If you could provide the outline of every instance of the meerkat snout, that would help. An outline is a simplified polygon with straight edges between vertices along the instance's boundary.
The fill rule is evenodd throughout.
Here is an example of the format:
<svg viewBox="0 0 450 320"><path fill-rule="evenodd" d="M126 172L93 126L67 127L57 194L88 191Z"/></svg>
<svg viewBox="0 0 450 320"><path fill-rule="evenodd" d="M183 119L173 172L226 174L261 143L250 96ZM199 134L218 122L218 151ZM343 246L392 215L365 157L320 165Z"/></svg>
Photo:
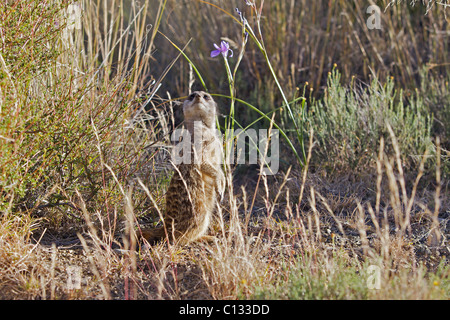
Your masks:
<svg viewBox="0 0 450 320"><path fill-rule="evenodd" d="M195 91L189 96L188 100L190 101L195 100L193 101L198 101L202 99L205 99L203 100L207 101L211 100L211 96L207 93L202 91Z"/></svg>
<svg viewBox="0 0 450 320"><path fill-rule="evenodd" d="M200 104L206 107L214 107L214 108L211 109L215 109L215 104L214 100L212 98L208 93L201 91L196 91L192 93L184 103L183 106L183 110L184 110L190 107Z"/></svg>

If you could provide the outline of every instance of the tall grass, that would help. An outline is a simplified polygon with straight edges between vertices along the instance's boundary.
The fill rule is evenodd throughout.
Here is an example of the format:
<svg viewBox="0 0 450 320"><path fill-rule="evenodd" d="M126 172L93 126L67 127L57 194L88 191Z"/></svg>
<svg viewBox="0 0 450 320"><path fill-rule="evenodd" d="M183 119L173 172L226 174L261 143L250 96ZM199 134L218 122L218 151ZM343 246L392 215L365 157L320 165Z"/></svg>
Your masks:
<svg viewBox="0 0 450 320"><path fill-rule="evenodd" d="M309 200L312 213L308 214L297 207L297 212L286 212L293 225L287 233L291 239L293 229L298 232L296 241L291 243L290 248L294 248L299 240L302 245L293 265L282 265L287 273L281 273L279 280L268 285L262 284L256 285L252 297L276 299L439 299L448 295L449 289L449 269L445 259L431 264L418 253L420 244L426 242L439 246L443 230L436 237L432 231L437 224L431 208L427 208L417 196L417 186L423 174L423 164L426 160L426 154L422 159L422 164L416 176L412 190L406 187L399 147L391 129L390 131L396 155L389 156L385 152L384 140L381 139L377 160L376 200L362 203L360 199L346 199L345 204L338 204L333 196L324 196L311 187L311 196ZM376 289L368 284L372 280L374 267L379 270L379 284ZM380 204L380 200L385 197L383 188L387 188L389 193L389 204ZM412 291L406 290L404 286L415 287ZM326 219L327 214L332 218L333 223ZM426 233L420 228L430 228ZM381 182L387 178L386 184ZM436 191L439 195L438 186Z"/></svg>
<svg viewBox="0 0 450 320"><path fill-rule="evenodd" d="M212 45L220 37L228 39L238 49L241 30L235 8L239 8L251 24L260 19L260 28L264 38L264 44L274 69L288 99L293 97L297 87L302 88L307 81L315 93L322 93L327 81L327 75L335 62L341 69L343 79L347 84L353 76L368 81L373 69L380 80L392 75L403 88L418 86L419 81L418 72L423 65L428 64L437 74L448 72L448 43L445 39L448 31L443 7L435 5L425 14L427 8L420 1L413 6L408 2L403 1L387 8L389 1L331 1L317 1L313 2L288 0L276 1L256 1L256 12L242 0L229 1L216 0L206 1L168 2L167 14L163 19L162 31L177 43L183 43L192 38L191 44L185 51L195 62L201 61L199 68L213 91L226 89L226 74L208 72L217 68L217 62L208 58ZM268 108L274 105L281 105L281 96L276 89L276 85L264 58L260 55L258 45L250 42L242 63L244 67L236 80L238 92L251 93L250 103ZM381 30L367 28L366 22L370 15L366 13L367 6L374 3L381 7ZM174 68L180 71L169 76L170 84L182 93L186 92L187 86L175 78L186 75L188 65L181 63ZM158 47L162 50L168 47L163 41L158 42ZM263 3L263 10L260 18L257 13ZM163 62L166 56L159 54L158 59ZM190 19L185 19L188 11Z"/></svg>
<svg viewBox="0 0 450 320"><path fill-rule="evenodd" d="M88 213L92 223L110 231L107 246L112 246L118 221L125 213L121 204L125 198L114 175L124 182L145 168L146 183L155 177L151 175L155 151L144 148L156 139L161 130L155 121L152 127L144 124L147 113L132 117L136 111L146 106L154 88L146 77L149 70L148 48L142 48L143 39L147 36L145 8L149 5L148 1L141 7L133 6L126 14L124 1L30 1L1 2L1 55L0 160L0 209L3 225L7 226L17 219L27 221L21 229L6 230L4 240L17 233L21 241L29 241L33 231L45 232L45 227L55 232L73 229L82 231ZM17 270L8 263L8 256L18 254L6 244L0 249L3 268L2 276L9 277ZM25 263L33 262L29 253L24 255ZM81 12L80 16L73 17L73 12ZM32 223L41 219L39 224Z"/></svg>
<svg viewBox="0 0 450 320"><path fill-rule="evenodd" d="M377 198L384 198L384 187L389 191L389 203L369 202L364 203L350 195L337 198L331 193L319 192L312 182L306 183L312 176L306 179L293 178L287 173L275 190L269 187L269 183L264 176L260 190L255 190L262 199L262 214L252 212L252 196L245 191L229 193L227 203L223 205L214 229L216 240L188 248L170 248L164 257L164 247L143 248L141 255L142 262L149 266L154 275L165 279L161 284L160 297L183 297L179 288L184 282L187 272L185 268L193 263L201 269L191 273L194 288L203 288L213 299L253 298L286 299L446 299L450 288L448 278L450 270L444 260L432 262L416 251L427 241L434 224L434 213L416 195L416 183L411 194L405 187L403 171L397 166L402 160L396 155L387 155L381 142L377 163L380 169L377 179L379 183L376 192ZM378 288L370 287L373 266L379 269L380 283ZM300 188L306 191L301 199L296 198ZM441 236L446 228L437 227ZM418 182L423 172L419 171L416 177ZM276 212L281 203L284 209ZM310 206L303 206L304 201ZM224 220L222 214L229 219Z"/></svg>
<svg viewBox="0 0 450 320"><path fill-rule="evenodd" d="M3 64L4 79L2 91L1 137L8 143L2 143L2 188L3 200L12 200L24 210L58 207L65 204L77 210L75 191L79 190L90 199L106 197L114 188L111 174L105 170L104 164L110 165L118 175L124 179L136 170L135 164L151 161L152 155L146 156L147 151L144 147L154 139L156 135L149 135L152 129L160 131L157 127L149 129L141 122L148 116L144 113L139 117L131 117L136 111L146 106L152 89L151 82L143 82L148 72L148 60L142 57L146 52L141 46L146 35L142 33L146 26L144 11L148 3L141 7L132 7L132 12L124 13L124 3L120 1L77 2L83 9L80 17L82 28L68 28L64 14L71 2L65 2L58 8L52 2L44 3L28 1L2 5L4 21ZM111 5L115 8L107 12L100 8ZM18 30L22 31L21 35L14 34ZM15 53L14 48L23 48ZM62 37L63 30L67 36Z"/></svg>
<svg viewBox="0 0 450 320"><path fill-rule="evenodd" d="M251 5L246 5L245 1L216 1L168 2L167 18L160 29L176 43L183 44L190 40L185 52L190 58L190 62L179 61L167 78L171 88L182 95L188 87L179 84L179 76L187 78L188 63L194 63L211 90L217 93L227 92L231 99L221 101L221 111L225 114L233 113L234 119L244 127L261 116L255 109L266 114L281 106L283 113L275 116L275 121L286 133L291 132L287 136L294 145L290 146L291 151L298 154L297 161L305 162L305 152L303 132L304 112L313 99L325 95L328 78L327 74L337 66L343 83L372 83L375 78L381 80L393 78L392 85L405 91L404 96L395 98L406 100L410 95L415 96L414 90L419 87L423 78L420 74L426 64L430 77L448 74L448 43L445 39L448 31L446 23L445 7L436 5L430 8L422 3L399 2L395 4L380 1L367 3L342 1L316 1L312 5L304 1L256 1ZM218 60L208 57L213 45L219 38L229 42L238 53L245 49L245 54L228 60L232 66L235 62L241 66L233 78L234 94L229 94L227 72L210 72L220 67ZM369 17L365 10L369 4L378 4L381 9L381 30L369 29L366 23ZM242 27L245 23L249 36L249 42L242 45ZM170 52L170 44L163 40L156 43L164 52ZM234 98L243 100L254 108L234 102ZM291 110L297 103L304 109L296 113ZM295 99L302 96L308 100L306 106L305 101L294 103ZM158 61L165 61L166 55L157 55ZM189 20L185 19L185 12L189 12ZM263 121L255 125L268 126Z"/></svg>

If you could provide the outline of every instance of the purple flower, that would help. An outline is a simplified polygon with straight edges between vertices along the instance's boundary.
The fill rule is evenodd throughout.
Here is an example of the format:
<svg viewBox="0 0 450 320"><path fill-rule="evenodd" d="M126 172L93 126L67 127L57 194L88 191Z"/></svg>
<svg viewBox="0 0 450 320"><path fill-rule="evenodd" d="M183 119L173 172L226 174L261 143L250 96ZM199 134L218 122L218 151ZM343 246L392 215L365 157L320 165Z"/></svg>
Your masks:
<svg viewBox="0 0 450 320"><path fill-rule="evenodd" d="M232 53L230 55L231 58L233 56L233 52L230 48L230 47L229 43L225 41L221 41L221 43L220 47L216 44L214 42L214 47L218 50L213 50L211 53L211 57L215 57L221 54L226 58L228 57L228 52Z"/></svg>

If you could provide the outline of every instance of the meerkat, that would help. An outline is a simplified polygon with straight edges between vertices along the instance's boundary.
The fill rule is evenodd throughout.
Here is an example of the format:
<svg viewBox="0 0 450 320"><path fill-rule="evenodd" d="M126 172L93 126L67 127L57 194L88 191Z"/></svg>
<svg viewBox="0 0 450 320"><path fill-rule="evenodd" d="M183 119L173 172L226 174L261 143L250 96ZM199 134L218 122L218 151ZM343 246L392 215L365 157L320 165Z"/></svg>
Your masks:
<svg viewBox="0 0 450 320"><path fill-rule="evenodd" d="M150 230L142 230L142 237L151 243L167 238L172 242L184 244L206 237L208 229L218 198L222 199L225 188L225 177L221 167L223 156L223 145L216 132L216 103L208 93L201 91L196 91L191 94L183 104L183 110L185 126L191 137L191 152L195 158L189 163L182 163L175 167L175 171L166 194L166 206L163 218L163 226Z"/></svg>

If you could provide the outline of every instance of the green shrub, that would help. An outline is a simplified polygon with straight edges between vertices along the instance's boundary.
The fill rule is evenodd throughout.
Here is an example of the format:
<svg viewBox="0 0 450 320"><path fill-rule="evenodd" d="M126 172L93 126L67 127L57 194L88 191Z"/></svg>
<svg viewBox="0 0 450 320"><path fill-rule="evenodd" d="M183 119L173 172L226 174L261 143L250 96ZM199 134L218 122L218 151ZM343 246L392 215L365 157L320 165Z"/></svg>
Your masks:
<svg viewBox="0 0 450 320"><path fill-rule="evenodd" d="M322 254L315 256L302 256L294 266L291 265L286 277L264 287L256 287L252 298L257 299L320 300L400 299L447 299L450 288L450 283L448 279L449 267L444 263L440 263L433 272L420 265L414 268L406 265L396 271L376 262L369 262L370 258L364 262L360 262L345 255L343 251L336 251L330 256ZM375 280L376 276L379 280L378 284Z"/></svg>
<svg viewBox="0 0 450 320"><path fill-rule="evenodd" d="M11 4L7 1L3 1L0 6L2 36L4 40L1 42L0 89L1 100L0 119L0 210L2 205L10 200L5 196L15 194L20 197L25 194L27 184L36 184L46 161L55 156L50 145L50 141L55 139L53 132L58 125L52 117L55 105L60 106L61 100L56 96L51 95L61 93L58 79L51 79L57 84L50 89L49 78L46 74L54 65L60 53L57 46L59 28L55 22L59 12L67 6L69 2L65 1L53 6L44 5L38 1L22 1Z"/></svg>
<svg viewBox="0 0 450 320"><path fill-rule="evenodd" d="M326 167L334 169L341 169L364 170L375 161L380 139L384 137L388 149L393 147L388 128L388 124L392 129L397 139L401 154L405 155L406 165L412 165L419 159L427 147L431 147L431 136L432 116L419 94L410 98L409 103L405 104L402 90L395 90L393 78L387 79L386 83L382 84L375 78L367 88L358 88L354 85L350 88L340 84L340 74L337 70L333 70L329 77L324 99L313 102L307 114L309 126L313 128L318 145L314 150L317 162Z"/></svg>
<svg viewBox="0 0 450 320"><path fill-rule="evenodd" d="M115 50L126 50L128 41L113 43L105 49L103 45L106 35L95 34L94 29L98 29L99 19L94 16L96 7L88 7L81 18L83 30L74 29L69 36L74 41L64 42L63 36L67 23L63 15L66 9L74 1L62 1L57 4L45 5L39 0L17 1L13 5L3 2L0 6L2 36L0 74L0 212L12 207L18 210L43 209L50 210L56 207L69 208L58 212L71 211L80 214L78 191L89 203L97 203L96 209L105 210L105 202L109 202L112 208L123 199L112 172L123 182L143 164L143 156L148 150L143 148L151 137L148 128L137 120L131 126L129 120L131 109L140 106L136 92L139 88L125 68L117 69L113 75L110 71L107 57L114 55ZM80 40L83 36L82 32L97 37L91 41L97 45L86 47ZM98 58L103 50L108 50L109 54L104 54L104 62ZM110 21L117 24L125 18ZM135 72L136 79L140 77L140 72Z"/></svg>
<svg viewBox="0 0 450 320"><path fill-rule="evenodd" d="M434 119L432 129L433 136L439 136L440 140L440 144L443 149L441 152L441 158L442 171L444 175L444 179L448 179L450 175L450 87L449 89L450 76L437 75L428 68L424 67L420 72L421 84L419 89L419 93L423 100L423 101L428 107Z"/></svg>
<svg viewBox="0 0 450 320"><path fill-rule="evenodd" d="M356 299L367 299L369 291L366 281L367 279L365 271L362 266L358 266L354 262L350 266L343 257L336 255L335 257L318 261L306 256L301 258L288 274L288 277L271 287L257 288L253 298L258 299L286 299L293 300Z"/></svg>

